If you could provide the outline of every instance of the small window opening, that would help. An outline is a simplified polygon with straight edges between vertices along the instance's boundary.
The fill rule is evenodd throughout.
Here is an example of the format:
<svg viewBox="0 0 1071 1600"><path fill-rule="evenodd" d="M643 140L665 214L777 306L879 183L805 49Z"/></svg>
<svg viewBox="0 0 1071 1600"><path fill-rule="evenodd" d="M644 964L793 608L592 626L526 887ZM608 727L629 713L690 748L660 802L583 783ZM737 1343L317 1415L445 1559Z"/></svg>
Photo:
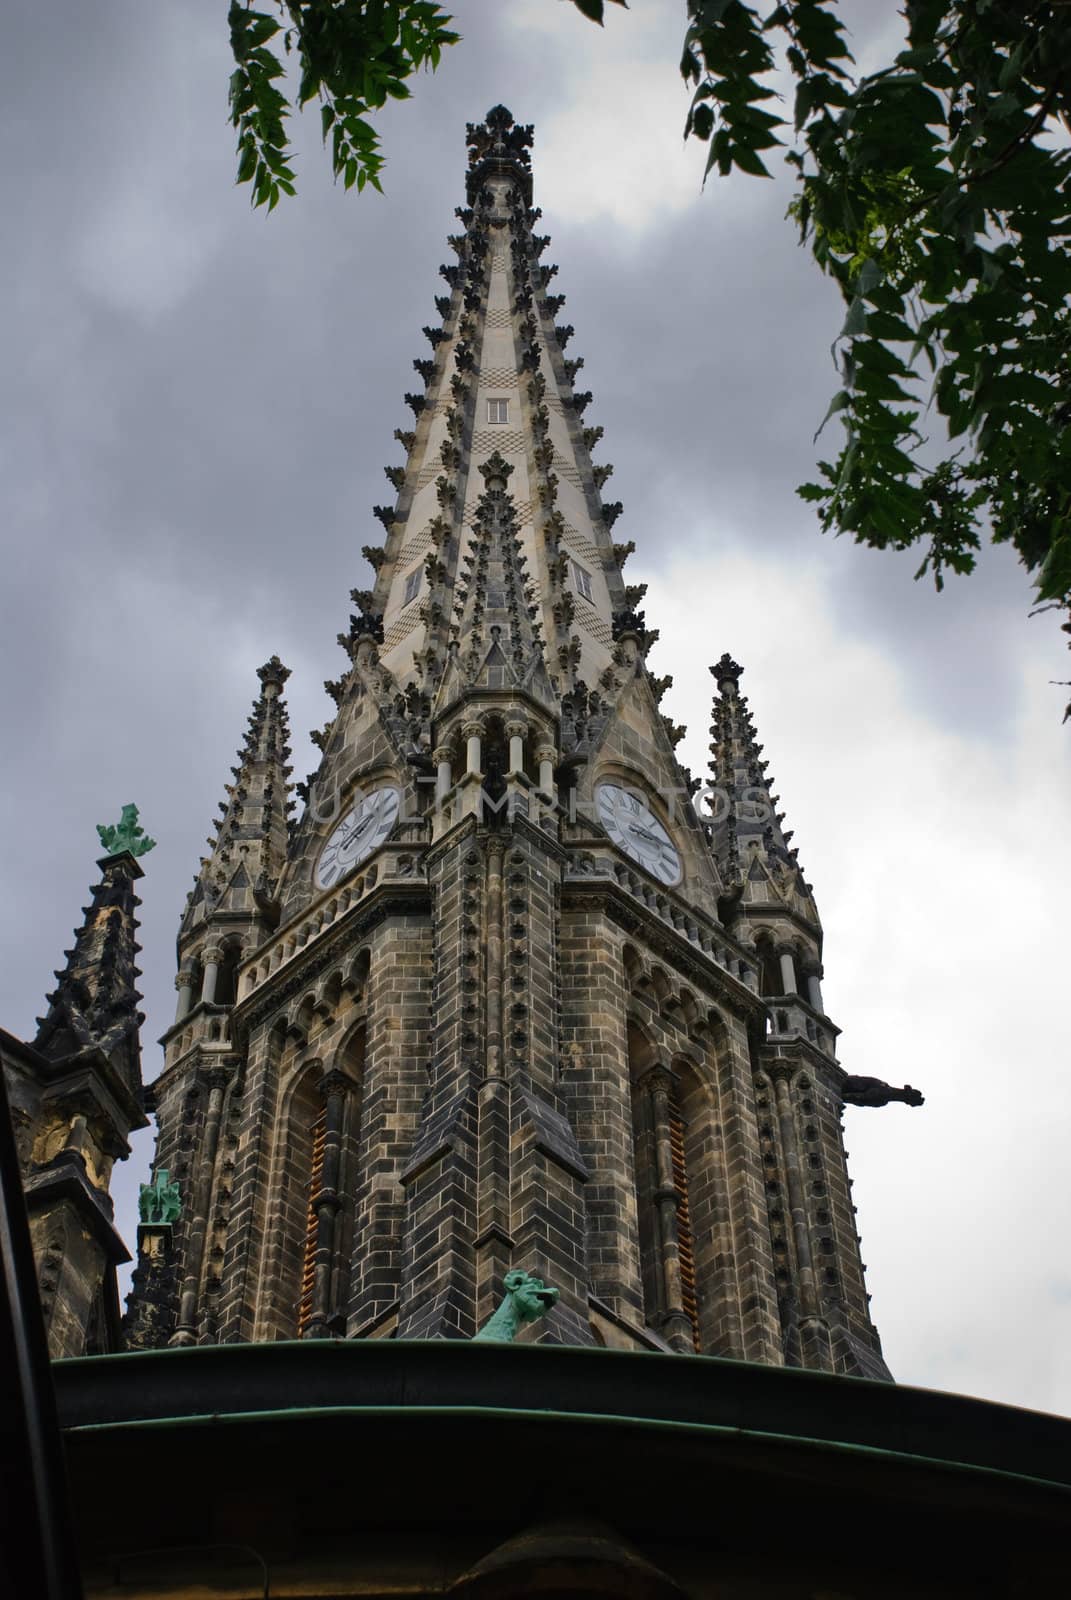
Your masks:
<svg viewBox="0 0 1071 1600"><path fill-rule="evenodd" d="M412 602L419 594L421 586L422 568L418 566L411 571L406 578L405 583L402 603L403 607Z"/></svg>
<svg viewBox="0 0 1071 1600"><path fill-rule="evenodd" d="M573 561L572 568L574 582L577 593L586 600L593 603L594 598L590 573L577 563Z"/></svg>
<svg viewBox="0 0 1071 1600"><path fill-rule="evenodd" d="M487 420L489 424L503 424L508 422L509 418L508 412L509 408L508 398L489 398L487 402Z"/></svg>

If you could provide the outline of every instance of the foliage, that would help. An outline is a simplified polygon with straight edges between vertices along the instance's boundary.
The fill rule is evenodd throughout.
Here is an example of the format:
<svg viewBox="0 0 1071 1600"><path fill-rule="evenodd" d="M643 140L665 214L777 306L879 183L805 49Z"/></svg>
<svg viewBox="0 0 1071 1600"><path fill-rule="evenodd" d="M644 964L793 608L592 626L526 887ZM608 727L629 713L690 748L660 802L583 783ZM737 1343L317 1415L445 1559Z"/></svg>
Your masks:
<svg viewBox="0 0 1071 1600"><path fill-rule="evenodd" d="M301 108L314 98L320 101L323 139L330 137L333 172L348 188L381 187L379 177L383 164L378 137L367 117L391 99L405 99L411 95L406 80L422 66L436 69L443 49L460 38L448 28L452 19L430 0L270 0L276 13L254 10L233 0L228 14L235 68L230 80L231 124L238 130L238 182L251 182L253 204L274 208L281 193L295 193L286 123L292 103L277 85L286 75L286 65L271 43L281 38L284 56L294 53L300 71L294 103Z"/></svg>
<svg viewBox="0 0 1071 1600"><path fill-rule="evenodd" d="M1056 123L1071 121L1071 6L1037 0L906 0L907 46L882 69L856 78L836 0L787 0L764 18L740 0L691 0L681 71L695 89L685 133L710 143L706 170L767 175L766 159L788 128L786 118L771 110L773 74L784 64L795 79L794 146L788 153L800 185L791 212L820 266L835 279L848 308L836 347L842 381L826 416L841 419L847 433L836 461L820 463L822 480L798 491L819 506L823 525L877 547L925 546L921 573L970 572L986 525L994 542L1010 542L1033 575L1040 600L1067 604L1071 584L1071 152ZM942 417L948 437L930 442L925 413Z"/></svg>

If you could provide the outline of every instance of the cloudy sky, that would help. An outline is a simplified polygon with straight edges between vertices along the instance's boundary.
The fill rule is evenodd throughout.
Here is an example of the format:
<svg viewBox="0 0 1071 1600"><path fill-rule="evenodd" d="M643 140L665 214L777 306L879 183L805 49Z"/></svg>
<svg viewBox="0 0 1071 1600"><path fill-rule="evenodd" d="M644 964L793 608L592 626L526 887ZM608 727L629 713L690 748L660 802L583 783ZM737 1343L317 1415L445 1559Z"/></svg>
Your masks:
<svg viewBox="0 0 1071 1600"><path fill-rule="evenodd" d="M95 826L134 799L159 846L146 862L143 916L146 1078L160 1070L156 1039L173 1016L174 932L266 656L287 661L298 775L314 765L306 730L324 723L351 586L369 581L360 546L379 541L370 506L391 497L382 466L398 461L413 373L463 189L464 125L499 100L536 127L536 187L592 404L625 513L614 532L638 544L628 575L649 581L648 620L663 633L651 664L676 679L663 708L691 728L683 759L705 771L712 663L726 648L746 665L744 685L826 926L826 996L847 1070L920 1086L926 1107L847 1112L848 1142L875 1317L899 1380L1071 1413L1066 940L1068 732L1060 726L1067 658L1052 617L1029 620L1030 586L1001 551L939 596L911 579L916 562L826 540L792 490L813 472L812 436L836 381L828 358L839 307L783 219L789 188L745 179L700 188L702 153L679 138L688 99L675 74L684 9L678 0L636 0L600 33L560 0L455 0L464 43L382 122L389 161L384 198L333 188L311 118L296 129L300 195L266 218L233 185L232 134L226 123L227 40L223 0L64 2L12 11L0 66L6 233L0 365L5 552L2 603L4 790L2 1024L28 1037L95 870ZM133 1194L151 1159L144 1134L117 1187L122 1230L133 1238Z"/></svg>

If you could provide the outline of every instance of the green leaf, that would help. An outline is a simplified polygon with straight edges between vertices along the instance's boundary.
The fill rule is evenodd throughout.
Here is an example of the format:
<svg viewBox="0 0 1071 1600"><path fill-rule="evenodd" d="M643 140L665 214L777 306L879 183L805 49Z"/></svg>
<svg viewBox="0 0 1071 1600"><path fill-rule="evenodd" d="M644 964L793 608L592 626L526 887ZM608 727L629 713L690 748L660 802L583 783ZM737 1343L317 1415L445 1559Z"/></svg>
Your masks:
<svg viewBox="0 0 1071 1600"><path fill-rule="evenodd" d="M239 146L241 153L235 182L242 183L248 181L252 178L256 165L257 153L255 144L251 137Z"/></svg>
<svg viewBox="0 0 1071 1600"><path fill-rule="evenodd" d="M846 319L840 333L839 338L850 338L862 334L867 328L868 317L866 305L860 296L856 296L851 302Z"/></svg>
<svg viewBox="0 0 1071 1600"><path fill-rule="evenodd" d="M834 396L819 427L814 436L815 441L819 437L827 422L836 414L852 404L852 395L850 391L843 389Z"/></svg>
<svg viewBox="0 0 1071 1600"><path fill-rule="evenodd" d="M713 110L709 105L700 104L690 115L688 124L686 128L686 138L689 132L704 141L709 138L713 130L715 118Z"/></svg>

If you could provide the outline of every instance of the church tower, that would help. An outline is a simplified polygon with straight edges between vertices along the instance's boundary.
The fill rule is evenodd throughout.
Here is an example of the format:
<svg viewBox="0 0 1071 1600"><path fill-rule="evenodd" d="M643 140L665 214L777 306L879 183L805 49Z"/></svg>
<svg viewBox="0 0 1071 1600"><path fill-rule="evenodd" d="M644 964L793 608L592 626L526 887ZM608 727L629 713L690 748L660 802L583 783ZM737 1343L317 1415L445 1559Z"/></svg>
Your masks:
<svg viewBox="0 0 1071 1600"><path fill-rule="evenodd" d="M365 549L375 582L356 591L318 768L299 789L304 811L290 824L283 666L268 662L219 827L188 903L179 938L179 1007L155 1086L159 1164L180 1187L181 1215L163 1245L140 1259L126 1325L131 1346L316 1338L468 1338L490 1316L511 1267L537 1273L560 1292L555 1309L528 1333L541 1341L704 1354L887 1378L868 1308L839 1119L846 1099L905 1097L841 1070L820 991L822 933L739 686L742 669L726 655L717 663L710 790L704 801L674 755L681 733L658 709L668 681L652 676L642 590L623 576L631 545L613 540L620 505L601 498L612 469L591 459L602 430L583 425L587 402L532 198L531 133L499 106L468 132L467 193L420 375L388 506L375 507L384 542Z"/></svg>
<svg viewBox="0 0 1071 1600"><path fill-rule="evenodd" d="M138 822L137 807L127 805L118 824L97 827L105 853L98 863L100 874L61 970L32 1044L0 1030L0 1067L5 1079L49 1353L54 1358L110 1352L122 1348L116 1268L130 1255L114 1226L110 1185L114 1162L130 1156L130 1134L146 1126L138 1030L144 1018L138 1006L137 882L144 874L138 859L155 845Z"/></svg>

